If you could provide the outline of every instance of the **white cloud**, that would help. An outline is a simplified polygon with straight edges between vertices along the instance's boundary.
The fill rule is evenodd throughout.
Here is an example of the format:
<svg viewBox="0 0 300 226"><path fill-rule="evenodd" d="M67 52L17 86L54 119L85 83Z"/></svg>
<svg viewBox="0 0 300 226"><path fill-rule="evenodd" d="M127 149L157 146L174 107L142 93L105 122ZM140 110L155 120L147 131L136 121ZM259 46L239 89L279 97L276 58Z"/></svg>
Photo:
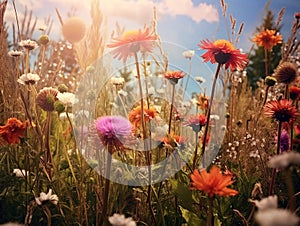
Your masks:
<svg viewBox="0 0 300 226"><path fill-rule="evenodd" d="M153 16L153 7L155 6L157 10L158 19L165 15L178 16L178 15L185 16L190 18L194 21L198 23L202 21L213 22L219 21L219 17L217 9L212 5L204 3L201 3L197 5L193 4L192 0L163 0L159 1L147 0L103 0L101 5L104 13L108 17L112 16L134 21L143 24L148 23L152 20Z"/></svg>
<svg viewBox="0 0 300 226"><path fill-rule="evenodd" d="M142 24L147 23L148 23L152 20L153 16L153 9L154 5L153 1L149 0L103 0L101 3L104 15L111 17L111 16L125 19L134 21Z"/></svg>
<svg viewBox="0 0 300 226"><path fill-rule="evenodd" d="M217 9L212 5L204 3L199 3L199 4L195 6L192 1L193 0L163 0L162 4L163 8L161 9L166 13L175 16L180 15L189 17L193 20L198 23L202 21L212 22L216 22L219 21L219 18Z"/></svg>

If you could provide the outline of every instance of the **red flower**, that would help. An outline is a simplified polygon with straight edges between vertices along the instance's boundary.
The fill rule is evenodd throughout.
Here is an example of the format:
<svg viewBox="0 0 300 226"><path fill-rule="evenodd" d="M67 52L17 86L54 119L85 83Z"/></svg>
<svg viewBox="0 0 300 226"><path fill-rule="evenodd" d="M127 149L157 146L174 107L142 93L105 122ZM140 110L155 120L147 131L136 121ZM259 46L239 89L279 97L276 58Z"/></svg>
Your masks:
<svg viewBox="0 0 300 226"><path fill-rule="evenodd" d="M178 80L184 77L186 75L181 71L169 71L165 72L163 76L165 77L163 78L169 79L172 83L177 84Z"/></svg>
<svg viewBox="0 0 300 226"><path fill-rule="evenodd" d="M263 31L256 35L255 36L252 41L256 43L257 43L258 46L263 46L264 48L265 49L270 51L272 48L278 44L281 44L282 42L282 36L277 34L276 30L272 30L266 29L267 30Z"/></svg>
<svg viewBox="0 0 300 226"><path fill-rule="evenodd" d="M198 114L196 115L190 115L186 122L184 123L187 127L188 126L192 127L193 131L198 132L200 131L202 127L206 125L207 119L207 117L203 114Z"/></svg>
<svg viewBox="0 0 300 226"><path fill-rule="evenodd" d="M144 52L150 52L153 50L154 46L154 41L158 40L157 39L157 36L150 31L150 28L146 27L143 31L141 30L134 30L126 32L121 36L123 37L112 37L113 41L112 43L107 45L108 48L115 48L114 53L114 57L119 59L119 60L123 59L124 64L126 62L127 58L133 56L134 54L135 53L139 51Z"/></svg>
<svg viewBox="0 0 300 226"><path fill-rule="evenodd" d="M274 100L270 101L264 106L263 111L265 116L268 117L273 118L280 122L290 122L295 120L296 116L298 116L298 113L295 107L293 106L292 105L292 101L291 101L284 99L282 100L278 100L280 101Z"/></svg>
<svg viewBox="0 0 300 226"><path fill-rule="evenodd" d="M207 52L200 56L204 59L204 63L209 61L214 64L214 63L225 64L225 66L226 70L229 66L232 71L238 69L243 69L246 65L248 61L247 55L240 52L240 50L236 49L235 48L230 42L226 40L221 39L214 42L213 43L208 40L204 40L199 44L197 45L202 49L207 50Z"/></svg>
<svg viewBox="0 0 300 226"><path fill-rule="evenodd" d="M300 88L296 86L291 86L289 90L290 97L292 100L296 100L299 99L300 95Z"/></svg>
<svg viewBox="0 0 300 226"><path fill-rule="evenodd" d="M190 176L192 181L191 180L192 189L194 189L202 191L206 193L211 197L215 195L224 196L234 196L238 194L238 191L235 190L227 187L228 186L232 184L233 184L232 175L227 169L226 173L222 173L220 169L216 166L214 164L209 172L205 169L200 170L196 169L194 171Z"/></svg>
<svg viewBox="0 0 300 226"><path fill-rule="evenodd" d="M16 118L9 118L7 121L6 125L2 126L0 126L0 134L3 139L8 143L11 144L20 143L20 138L22 138L24 136L24 132L27 127L29 126L29 122L27 121L26 121L23 123L19 120Z"/></svg>

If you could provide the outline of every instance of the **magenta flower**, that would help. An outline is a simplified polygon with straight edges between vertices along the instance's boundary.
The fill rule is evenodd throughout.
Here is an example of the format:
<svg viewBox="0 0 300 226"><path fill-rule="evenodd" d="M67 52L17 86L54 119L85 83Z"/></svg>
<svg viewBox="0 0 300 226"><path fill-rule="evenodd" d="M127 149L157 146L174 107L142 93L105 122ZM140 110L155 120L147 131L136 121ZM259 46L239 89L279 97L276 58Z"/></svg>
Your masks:
<svg viewBox="0 0 300 226"><path fill-rule="evenodd" d="M125 118L120 116L102 116L104 117L99 117L95 122L95 126L99 137L103 145L110 147L109 149L111 153L111 154L119 148L125 146L123 145L126 140L131 134L132 126L130 122Z"/></svg>

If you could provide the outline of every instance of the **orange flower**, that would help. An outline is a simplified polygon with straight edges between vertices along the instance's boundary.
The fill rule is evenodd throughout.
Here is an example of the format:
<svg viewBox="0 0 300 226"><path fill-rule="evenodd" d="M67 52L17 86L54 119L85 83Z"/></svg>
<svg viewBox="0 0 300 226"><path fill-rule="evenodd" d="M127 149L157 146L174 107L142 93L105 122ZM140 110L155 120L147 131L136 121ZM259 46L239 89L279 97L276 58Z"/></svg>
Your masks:
<svg viewBox="0 0 300 226"><path fill-rule="evenodd" d="M278 34L277 34L276 30L272 30L266 29L267 30L263 31L256 35L255 36L252 40L253 42L257 43L258 46L263 46L265 50L267 50L269 51L275 46L282 43L282 36Z"/></svg>
<svg viewBox="0 0 300 226"><path fill-rule="evenodd" d="M168 71L164 73L164 78L169 79L171 82L176 84L177 83L179 79L183 78L186 75L181 71Z"/></svg>
<svg viewBox="0 0 300 226"><path fill-rule="evenodd" d="M183 147L187 140L187 138L182 136L173 134L170 134L166 136L161 139L161 142L165 145L163 146L172 147L170 148L175 147Z"/></svg>
<svg viewBox="0 0 300 226"><path fill-rule="evenodd" d="M210 61L213 65L214 63L225 64L225 65L226 70L229 66L232 71L238 69L243 69L246 65L248 61L247 55L240 52L240 50L236 49L235 48L232 43L226 40L221 39L214 42L213 43L208 40L204 40L199 44L197 45L202 49L207 50L207 52L200 56L204 59L204 63Z"/></svg>
<svg viewBox="0 0 300 226"><path fill-rule="evenodd" d="M141 125L141 106L138 106L129 112L128 118L131 123L136 127L142 126ZM150 122L150 120L154 118L156 115L156 109L153 107L148 108L148 107L145 106L144 109L144 116L145 122Z"/></svg>
<svg viewBox="0 0 300 226"><path fill-rule="evenodd" d="M226 173L222 173L220 169L216 166L214 164L209 172L207 172L205 168L201 170L195 169L194 172L190 175L192 182L191 180L192 189L200 190L201 191L205 192L210 196L208 197L213 197L214 195L225 196L234 196L238 194L238 191L235 190L227 187L228 186L232 184L233 184L232 175L226 171Z"/></svg>
<svg viewBox="0 0 300 226"><path fill-rule="evenodd" d="M292 107L292 101L291 101L284 99L282 100L278 100L280 101L274 100L270 101L264 106L263 111L265 116L271 118L273 118L280 122L290 122L295 120L296 116L298 116L298 114L296 109L293 105Z"/></svg>
<svg viewBox="0 0 300 226"><path fill-rule="evenodd" d="M27 121L26 121L23 123L19 120L16 118L9 118L7 121L6 125L2 126L0 126L0 134L3 139L8 143L11 144L20 143L20 137L21 139L24 135L24 132L27 126L29 126L29 122Z"/></svg>
<svg viewBox="0 0 300 226"><path fill-rule="evenodd" d="M199 109L203 110L207 110L208 109L209 101L209 97L204 94L200 94L198 97L198 101Z"/></svg>
<svg viewBox="0 0 300 226"><path fill-rule="evenodd" d="M114 57L119 59L119 60L123 59L124 64L126 62L127 58L133 56L134 54L135 53L139 51L144 52L150 52L153 50L154 46L154 41L156 41L157 37L157 36L153 34L150 30L150 28L146 27L143 31L139 29L140 30L134 30L126 32L120 37L112 37L113 41L112 43L107 45L108 48L116 48L114 51Z"/></svg>

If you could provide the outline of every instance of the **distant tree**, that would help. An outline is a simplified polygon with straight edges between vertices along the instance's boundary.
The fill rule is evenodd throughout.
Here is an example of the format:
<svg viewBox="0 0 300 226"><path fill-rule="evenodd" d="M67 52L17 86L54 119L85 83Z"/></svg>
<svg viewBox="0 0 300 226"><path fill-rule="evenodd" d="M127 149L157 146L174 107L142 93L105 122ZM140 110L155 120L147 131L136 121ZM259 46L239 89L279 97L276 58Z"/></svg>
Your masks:
<svg viewBox="0 0 300 226"><path fill-rule="evenodd" d="M265 72L265 60L264 47L260 47L256 46L253 50L253 51L249 53L249 63L247 68L247 72L248 82L251 87L252 85L253 90L257 88L257 83L260 79L264 79L267 76ZM277 27L275 22L274 21L274 16L273 12L269 9L269 1L266 5L265 10L265 16L261 25L261 26L256 28L256 33L260 33L259 32L267 29L272 30L276 30L278 33L280 30L280 26ZM268 60L269 74L267 75L271 75L278 64L280 60L281 56L281 44L274 47L273 46L272 51L271 50L268 54Z"/></svg>

